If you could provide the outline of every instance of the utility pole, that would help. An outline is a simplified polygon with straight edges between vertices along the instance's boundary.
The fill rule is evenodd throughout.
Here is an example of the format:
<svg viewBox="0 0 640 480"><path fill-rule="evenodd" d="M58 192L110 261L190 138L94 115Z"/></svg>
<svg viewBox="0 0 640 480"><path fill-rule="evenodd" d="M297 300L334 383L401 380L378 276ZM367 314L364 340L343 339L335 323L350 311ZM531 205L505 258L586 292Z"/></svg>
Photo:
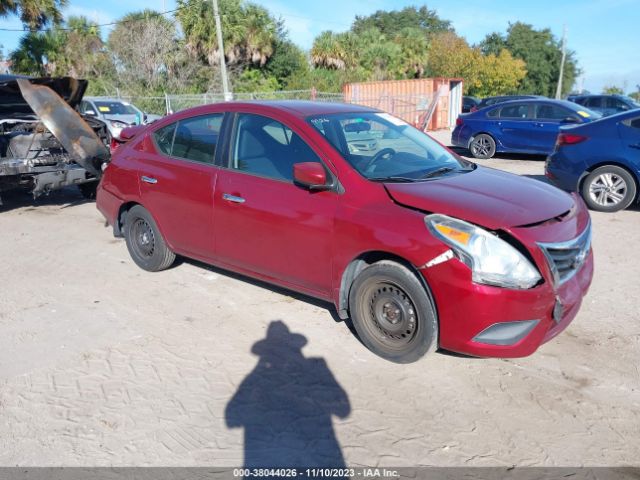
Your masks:
<svg viewBox="0 0 640 480"><path fill-rule="evenodd" d="M564 68L566 57L566 45L567 29L566 24L563 26L562 49L562 54L560 68L559 77L556 92L555 98L559 100L560 98L561 100Z"/></svg>
<svg viewBox="0 0 640 480"><path fill-rule="evenodd" d="M232 94L229 88L224 50L222 30L217 0L212 0L216 30L218 47L220 54L220 63L222 83L225 101L229 101L232 100Z"/></svg>

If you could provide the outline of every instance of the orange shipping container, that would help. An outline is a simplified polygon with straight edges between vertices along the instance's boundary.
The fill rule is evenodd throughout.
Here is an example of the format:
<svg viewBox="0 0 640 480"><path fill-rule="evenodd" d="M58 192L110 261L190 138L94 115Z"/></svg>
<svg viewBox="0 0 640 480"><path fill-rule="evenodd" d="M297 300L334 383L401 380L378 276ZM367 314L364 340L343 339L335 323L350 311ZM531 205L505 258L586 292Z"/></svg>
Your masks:
<svg viewBox="0 0 640 480"><path fill-rule="evenodd" d="M432 130L455 127L455 122L462 109L462 101L463 81L459 78L426 78L422 79L363 82L344 84L343 89L345 102L359 104L382 110L396 116L417 127ZM425 123L430 116L430 120L426 126Z"/></svg>

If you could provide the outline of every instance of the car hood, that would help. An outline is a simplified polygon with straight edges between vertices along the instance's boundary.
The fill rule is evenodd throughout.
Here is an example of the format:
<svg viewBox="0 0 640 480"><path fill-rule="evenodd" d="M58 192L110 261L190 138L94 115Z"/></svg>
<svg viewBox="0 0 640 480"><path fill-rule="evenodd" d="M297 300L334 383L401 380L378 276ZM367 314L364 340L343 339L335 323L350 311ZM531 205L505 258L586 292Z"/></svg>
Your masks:
<svg viewBox="0 0 640 480"><path fill-rule="evenodd" d="M17 77L9 80L0 81L0 116L9 116L16 115L33 114L34 112L28 101L24 97L19 86L19 80L25 81L26 80L35 85L42 85L48 87L61 97L65 102L75 109L82 99L87 88L88 84L88 80L77 79L70 77L42 78L23 78Z"/></svg>
<svg viewBox="0 0 640 480"><path fill-rule="evenodd" d="M440 213L461 219L494 230L539 223L566 213L574 206L574 201L570 195L548 184L535 180L484 167L478 166L473 172L444 177L430 181L410 183L385 183L385 187L393 200L402 205L432 213Z"/></svg>
<svg viewBox="0 0 640 480"><path fill-rule="evenodd" d="M69 154L77 163L96 176L100 176L101 172L100 165L109 159L109 151L93 130L72 107L69 103L62 98L46 85L33 83L28 79L16 79L21 96L46 127L58 140Z"/></svg>

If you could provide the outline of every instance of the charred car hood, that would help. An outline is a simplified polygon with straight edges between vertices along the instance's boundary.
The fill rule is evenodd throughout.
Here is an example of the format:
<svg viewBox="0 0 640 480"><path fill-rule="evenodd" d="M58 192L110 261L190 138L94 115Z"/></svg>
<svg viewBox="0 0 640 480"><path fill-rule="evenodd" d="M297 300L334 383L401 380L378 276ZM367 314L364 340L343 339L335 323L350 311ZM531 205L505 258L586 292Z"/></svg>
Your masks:
<svg viewBox="0 0 640 480"><path fill-rule="evenodd" d="M11 116L15 114L22 115L35 113L29 103L22 95L19 85L19 80L26 80L35 85L44 85L52 90L74 109L81 101L88 86L88 81L69 77L47 78L38 78L16 77L8 79L6 75L0 81L0 115L5 116Z"/></svg>
<svg viewBox="0 0 640 480"><path fill-rule="evenodd" d="M100 176L101 172L100 165L109 159L109 151L94 131L73 108L71 104L67 102L46 85L34 83L28 79L21 78L16 80L21 96L38 118L58 140L74 161L96 176Z"/></svg>
<svg viewBox="0 0 640 480"><path fill-rule="evenodd" d="M538 223L564 214L574 206L574 201L570 195L543 182L480 166L473 171L431 181L410 183L384 183L388 193L397 203L431 213L440 213L454 217L495 230Z"/></svg>

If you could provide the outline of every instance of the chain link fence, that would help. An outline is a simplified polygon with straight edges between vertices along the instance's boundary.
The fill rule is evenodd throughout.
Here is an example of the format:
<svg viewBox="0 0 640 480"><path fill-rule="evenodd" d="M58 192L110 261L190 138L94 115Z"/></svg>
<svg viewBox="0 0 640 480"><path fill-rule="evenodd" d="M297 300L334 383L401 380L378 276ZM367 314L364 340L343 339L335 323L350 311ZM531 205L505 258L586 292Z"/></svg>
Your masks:
<svg viewBox="0 0 640 480"><path fill-rule="evenodd" d="M329 102L344 102L367 106L385 111L403 119L408 122L417 126L426 126L433 112L438 96L418 95L383 95L372 98L363 98L355 96L347 98L341 93L320 92L313 90L293 90L268 92L232 93L232 99L240 101L265 100L307 100ZM145 112L160 115L164 115L177 112L192 107L225 101L224 93L205 93L201 94L190 94L155 96L139 96L119 95L121 99L130 102Z"/></svg>

